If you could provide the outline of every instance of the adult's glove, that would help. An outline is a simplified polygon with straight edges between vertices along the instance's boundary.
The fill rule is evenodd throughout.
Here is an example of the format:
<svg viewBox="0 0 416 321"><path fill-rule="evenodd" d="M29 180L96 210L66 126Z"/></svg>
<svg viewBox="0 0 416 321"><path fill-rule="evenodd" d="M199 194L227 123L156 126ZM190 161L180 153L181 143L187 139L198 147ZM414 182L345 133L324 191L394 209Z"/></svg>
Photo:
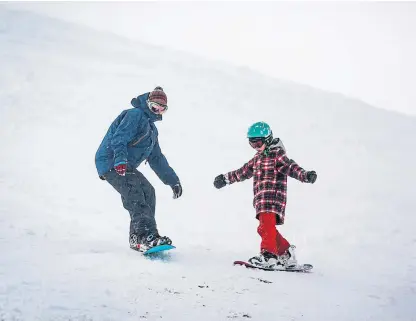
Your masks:
<svg viewBox="0 0 416 321"><path fill-rule="evenodd" d="M222 174L215 177L214 182L214 186L218 189L219 189L227 185L227 180L225 176L225 175Z"/></svg>
<svg viewBox="0 0 416 321"><path fill-rule="evenodd" d="M315 183L316 179L317 179L317 175L315 171L310 171L306 172L307 183L311 183L311 184Z"/></svg>
<svg viewBox="0 0 416 321"><path fill-rule="evenodd" d="M182 187L180 183L179 184L172 186L173 194L173 198L175 199L179 198L182 194Z"/></svg>
<svg viewBox="0 0 416 321"><path fill-rule="evenodd" d="M125 162L121 162L116 164L115 164L114 168L118 175L123 176L125 176L126 175L127 165Z"/></svg>

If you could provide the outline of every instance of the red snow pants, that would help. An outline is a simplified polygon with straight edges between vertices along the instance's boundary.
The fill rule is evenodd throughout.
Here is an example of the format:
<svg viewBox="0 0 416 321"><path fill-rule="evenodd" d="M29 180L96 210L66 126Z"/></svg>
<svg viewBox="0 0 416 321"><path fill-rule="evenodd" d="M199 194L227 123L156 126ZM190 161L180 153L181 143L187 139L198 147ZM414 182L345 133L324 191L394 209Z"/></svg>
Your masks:
<svg viewBox="0 0 416 321"><path fill-rule="evenodd" d="M275 213L260 213L258 217L260 222L257 230L262 239L261 244L261 252L266 251L272 253L276 255L280 255L284 254L290 245L288 241L280 234L276 228L276 217Z"/></svg>

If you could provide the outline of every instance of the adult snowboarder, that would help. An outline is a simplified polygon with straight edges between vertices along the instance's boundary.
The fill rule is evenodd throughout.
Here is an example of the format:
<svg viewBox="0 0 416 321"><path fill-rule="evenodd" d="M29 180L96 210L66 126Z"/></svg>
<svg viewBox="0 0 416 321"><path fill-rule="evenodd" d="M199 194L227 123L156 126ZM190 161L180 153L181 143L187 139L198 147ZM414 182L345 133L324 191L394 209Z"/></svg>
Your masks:
<svg viewBox="0 0 416 321"><path fill-rule="evenodd" d="M253 183L254 197L253 204L256 210L256 217L259 221L259 226L257 230L262 239L260 255L250 258L249 263L263 268L272 269L281 266L288 268L296 266L295 246L290 244L278 231L275 226L284 224L286 202L287 182L287 175L302 182L313 184L317 178L316 171L306 171L295 162L287 157L284 145L278 137L274 139L270 126L264 122L258 122L249 127L247 135L250 144L257 152L254 157L240 169L219 175L214 179L214 186L219 189L227 185L254 177Z"/></svg>
<svg viewBox="0 0 416 321"><path fill-rule="evenodd" d="M131 104L134 108L125 110L113 121L96 153L95 162L99 177L114 187L121 195L123 205L129 212L131 220L130 225L129 242L132 249L144 252L150 248L155 246L172 243L169 237L159 235L155 218L155 204L156 200L154 187L150 183L137 168L145 159L164 184L169 185L173 191L173 199L182 196L182 187L179 179L175 172L169 165L159 146L158 132L154 122L162 119L162 114L167 111L167 96L161 87L156 87L152 92L148 92L132 99Z"/></svg>

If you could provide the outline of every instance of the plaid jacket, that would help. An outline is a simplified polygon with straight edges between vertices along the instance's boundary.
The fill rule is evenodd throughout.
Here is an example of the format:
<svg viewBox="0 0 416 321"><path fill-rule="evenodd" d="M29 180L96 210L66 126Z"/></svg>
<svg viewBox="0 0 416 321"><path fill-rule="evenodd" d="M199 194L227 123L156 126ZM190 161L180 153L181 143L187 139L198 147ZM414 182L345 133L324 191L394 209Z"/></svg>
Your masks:
<svg viewBox="0 0 416 321"><path fill-rule="evenodd" d="M229 184L246 180L254 176L253 184L254 198L253 205L256 210L256 219L260 213L276 213L277 224L280 225L284 223L287 189L287 177L288 175L302 182L307 182L306 171L298 165L295 161L288 158L283 145L279 139L275 139L270 147L265 151L261 153L257 153L251 160L238 170L232 171L226 174L226 178L229 180Z"/></svg>

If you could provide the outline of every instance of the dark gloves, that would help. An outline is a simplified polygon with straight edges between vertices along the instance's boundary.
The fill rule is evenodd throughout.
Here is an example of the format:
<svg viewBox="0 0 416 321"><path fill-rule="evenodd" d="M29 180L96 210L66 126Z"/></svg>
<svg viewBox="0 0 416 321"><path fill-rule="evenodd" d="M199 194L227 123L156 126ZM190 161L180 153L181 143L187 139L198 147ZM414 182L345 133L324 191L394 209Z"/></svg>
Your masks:
<svg viewBox="0 0 416 321"><path fill-rule="evenodd" d="M214 186L218 189L219 189L227 185L227 181L226 177L222 174L215 177L214 184Z"/></svg>
<svg viewBox="0 0 416 321"><path fill-rule="evenodd" d="M119 162L121 163L117 163L114 167L114 168L118 175L123 176L125 176L126 175L127 165L125 162Z"/></svg>
<svg viewBox="0 0 416 321"><path fill-rule="evenodd" d="M316 179L317 179L317 175L315 171L310 171L306 172L307 183L311 183L311 184L315 183Z"/></svg>
<svg viewBox="0 0 416 321"><path fill-rule="evenodd" d="M173 191L173 198L175 199L179 198L182 194L182 187L180 183L171 187Z"/></svg>

